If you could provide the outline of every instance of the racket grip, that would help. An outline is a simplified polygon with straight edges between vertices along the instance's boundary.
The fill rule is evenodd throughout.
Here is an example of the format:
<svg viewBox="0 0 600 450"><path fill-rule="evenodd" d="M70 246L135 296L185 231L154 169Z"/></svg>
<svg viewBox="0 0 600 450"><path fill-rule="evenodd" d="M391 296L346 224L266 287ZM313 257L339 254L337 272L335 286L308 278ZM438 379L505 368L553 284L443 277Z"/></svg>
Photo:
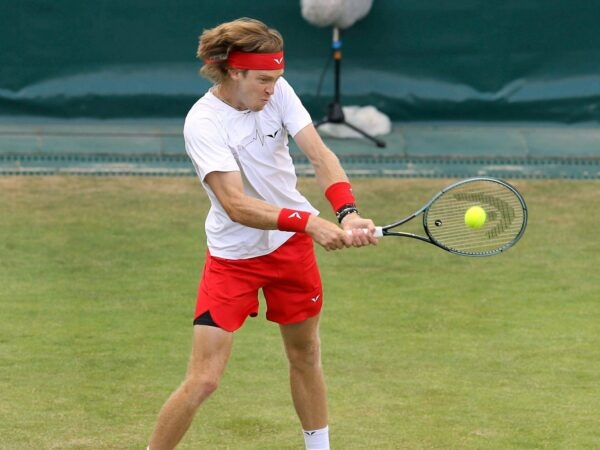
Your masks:
<svg viewBox="0 0 600 450"><path fill-rule="evenodd" d="M375 234L374 232L373 236L378 238L380 237L383 237L383 227L378 226L376 227L375 228ZM364 228L363 227L362 231L366 234L368 233L368 229ZM347 234L351 235L352 234L352 230L346 230Z"/></svg>

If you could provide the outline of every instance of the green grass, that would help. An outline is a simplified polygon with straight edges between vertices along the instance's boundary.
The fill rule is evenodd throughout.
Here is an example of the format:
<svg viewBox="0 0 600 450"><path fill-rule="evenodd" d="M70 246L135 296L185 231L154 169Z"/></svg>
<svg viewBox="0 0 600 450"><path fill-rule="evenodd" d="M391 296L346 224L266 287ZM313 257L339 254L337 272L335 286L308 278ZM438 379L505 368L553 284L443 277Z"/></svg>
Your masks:
<svg viewBox="0 0 600 450"><path fill-rule="evenodd" d="M517 181L529 205L530 223L523 240L507 253L491 258L462 258L413 240L385 239L375 248L318 253L325 285L325 308L322 323L324 362L329 390L333 449L595 449L600 441L598 387L600 356L598 268L600 264L598 181ZM0 449L144 449L160 405L182 379L189 353L195 292L205 252L203 222L208 202L194 178L134 178L0 177ZM237 335L233 355L220 390L204 405L180 448L281 450L304 448L288 391L287 370L277 327L265 321L262 315L249 321ZM364 180L353 181L363 214L383 224L420 206L449 180ZM328 217L333 217L312 179L302 179L301 188Z"/></svg>

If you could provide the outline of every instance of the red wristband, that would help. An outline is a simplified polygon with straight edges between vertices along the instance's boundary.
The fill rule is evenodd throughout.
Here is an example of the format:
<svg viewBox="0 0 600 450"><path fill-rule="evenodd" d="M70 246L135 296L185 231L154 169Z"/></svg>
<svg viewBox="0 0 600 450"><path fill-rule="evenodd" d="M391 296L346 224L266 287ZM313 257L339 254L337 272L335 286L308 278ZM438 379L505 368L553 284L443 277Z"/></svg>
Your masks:
<svg viewBox="0 0 600 450"><path fill-rule="evenodd" d="M308 221L311 214L309 212L303 211L294 210L286 208L282 208L278 217L277 224L277 229L283 231L304 232Z"/></svg>
<svg viewBox="0 0 600 450"><path fill-rule="evenodd" d="M329 201L335 213L337 213L339 209L346 205L355 205L356 201L352 191L351 183L347 182L338 182L329 186L325 191L325 195Z"/></svg>

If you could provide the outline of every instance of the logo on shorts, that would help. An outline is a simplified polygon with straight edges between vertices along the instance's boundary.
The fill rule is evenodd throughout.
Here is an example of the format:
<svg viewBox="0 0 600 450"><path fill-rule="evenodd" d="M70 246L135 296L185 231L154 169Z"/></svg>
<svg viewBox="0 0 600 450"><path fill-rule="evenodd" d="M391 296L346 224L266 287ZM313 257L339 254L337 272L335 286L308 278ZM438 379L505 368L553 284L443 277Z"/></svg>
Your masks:
<svg viewBox="0 0 600 450"><path fill-rule="evenodd" d="M320 294L316 295L316 296L311 298L311 301L316 303L319 299L320 298Z"/></svg>

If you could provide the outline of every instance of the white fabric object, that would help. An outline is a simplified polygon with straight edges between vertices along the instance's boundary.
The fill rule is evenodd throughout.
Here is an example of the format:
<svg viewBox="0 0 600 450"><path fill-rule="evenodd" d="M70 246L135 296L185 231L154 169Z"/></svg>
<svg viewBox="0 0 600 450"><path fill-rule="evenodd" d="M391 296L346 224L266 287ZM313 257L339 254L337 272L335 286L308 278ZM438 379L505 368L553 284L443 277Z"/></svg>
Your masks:
<svg viewBox="0 0 600 450"><path fill-rule="evenodd" d="M350 27L357 21L367 15L371 8L373 0L301 0L301 12L303 17L310 23L318 27L333 26L343 29Z"/></svg>
<svg viewBox="0 0 600 450"><path fill-rule="evenodd" d="M342 108L344 115L346 121L369 134L373 136L385 135L391 132L392 124L388 116L378 110L373 106L367 106L363 107L355 106L343 106ZM364 136L343 124L336 124L326 123L317 128L322 135L337 138L363 138Z"/></svg>
<svg viewBox="0 0 600 450"><path fill-rule="evenodd" d="M208 248L213 256L231 259L245 259L269 254L288 240L294 233L273 230L263 230L247 227L232 221L205 180L206 175L214 171L225 172L240 171L246 194L277 206L306 211L315 214L319 213L296 188L297 178L288 145L288 134L293 136L313 121L292 88L283 77L275 84L275 92L263 110L257 112L236 110L216 97L209 91L192 107L186 118L184 129L185 147L211 202L211 207L207 215L205 225Z"/></svg>
<svg viewBox="0 0 600 450"><path fill-rule="evenodd" d="M330 450L329 437L329 430L328 426L321 429L310 431L303 430L305 445L306 450Z"/></svg>

